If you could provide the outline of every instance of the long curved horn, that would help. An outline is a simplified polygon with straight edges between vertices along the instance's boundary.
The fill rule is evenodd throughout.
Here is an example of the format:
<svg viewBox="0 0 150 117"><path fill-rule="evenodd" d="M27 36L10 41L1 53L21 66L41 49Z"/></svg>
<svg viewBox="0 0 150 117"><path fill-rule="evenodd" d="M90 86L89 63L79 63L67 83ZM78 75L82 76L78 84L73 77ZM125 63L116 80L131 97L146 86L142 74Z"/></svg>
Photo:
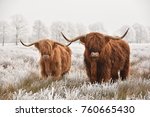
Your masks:
<svg viewBox="0 0 150 117"><path fill-rule="evenodd" d="M64 47L65 46L67 45L60 44L62 43L54 42L56 44Z"/></svg>
<svg viewBox="0 0 150 117"><path fill-rule="evenodd" d="M62 35L66 41L71 42L71 43L76 41L86 36L84 35L82 35L75 38L71 40L69 39L61 32ZM70 44L70 43L69 42L69 44Z"/></svg>
<svg viewBox="0 0 150 117"><path fill-rule="evenodd" d="M21 44L27 47L29 47L36 44L37 42L32 43L28 45L24 44L20 39Z"/></svg>
<svg viewBox="0 0 150 117"><path fill-rule="evenodd" d="M117 36L115 37L107 35L105 35L106 38L110 38L116 40L123 39L125 37L129 30L129 27L125 33L123 33L125 34L120 37Z"/></svg>
<svg viewBox="0 0 150 117"><path fill-rule="evenodd" d="M72 42L70 42L70 43L65 46L69 46Z"/></svg>

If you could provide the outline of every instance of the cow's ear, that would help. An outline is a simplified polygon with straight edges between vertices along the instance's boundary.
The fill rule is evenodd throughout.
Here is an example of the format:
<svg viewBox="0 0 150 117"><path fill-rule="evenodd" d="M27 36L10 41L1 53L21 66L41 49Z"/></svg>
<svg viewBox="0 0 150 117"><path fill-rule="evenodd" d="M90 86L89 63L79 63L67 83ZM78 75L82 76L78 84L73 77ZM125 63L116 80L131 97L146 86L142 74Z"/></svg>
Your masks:
<svg viewBox="0 0 150 117"><path fill-rule="evenodd" d="M83 44L85 44L85 40L86 40L85 36L84 36L80 38L80 42Z"/></svg>

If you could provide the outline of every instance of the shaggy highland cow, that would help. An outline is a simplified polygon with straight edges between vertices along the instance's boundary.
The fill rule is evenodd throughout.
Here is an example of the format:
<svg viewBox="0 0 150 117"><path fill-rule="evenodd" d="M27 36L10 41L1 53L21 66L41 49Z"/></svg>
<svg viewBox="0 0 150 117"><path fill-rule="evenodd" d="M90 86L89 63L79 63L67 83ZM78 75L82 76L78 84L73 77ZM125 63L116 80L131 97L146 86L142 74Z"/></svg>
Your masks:
<svg viewBox="0 0 150 117"><path fill-rule="evenodd" d="M66 40L70 42L68 45L75 41L80 40L83 45L84 43L85 48L84 55L84 61L86 69L87 74L91 82L92 83L99 82L97 83L112 81L114 82L119 78L118 73L119 72L120 72L120 76L122 80L126 79L128 75L129 71L130 59L130 49L128 44L123 40L120 39L124 38L127 33L129 29L128 29L122 37L115 37L107 35L102 34L97 32L92 32L85 35L80 36L70 40L65 37L63 33L62 34L62 35Z"/></svg>
<svg viewBox="0 0 150 117"><path fill-rule="evenodd" d="M40 61L41 73L41 78L44 79L48 77L48 76L52 76L54 80L60 80L62 78L61 76L70 70L71 64L71 50L66 46L48 39L45 39L38 41L34 43L28 45L24 44L20 39L20 41L24 46L28 47L34 45L39 51L41 55Z"/></svg>

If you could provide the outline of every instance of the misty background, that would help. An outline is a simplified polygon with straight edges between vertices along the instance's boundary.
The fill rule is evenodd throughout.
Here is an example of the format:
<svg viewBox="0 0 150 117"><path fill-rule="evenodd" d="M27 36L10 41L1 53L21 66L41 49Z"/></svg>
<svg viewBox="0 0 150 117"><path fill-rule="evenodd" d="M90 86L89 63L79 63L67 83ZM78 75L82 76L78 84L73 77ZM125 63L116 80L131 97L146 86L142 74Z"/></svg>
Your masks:
<svg viewBox="0 0 150 117"><path fill-rule="evenodd" d="M0 0L0 41L3 45L9 42L18 44L20 38L25 42L32 42L43 38L47 38L55 40L60 42L65 43L65 41L59 32L63 32L68 38L72 38L76 36L82 35L93 31L116 36L120 36L129 28L130 28L129 32L125 38L128 42L133 43L146 43L150 42L150 14L149 16L150 6L149 8L150 3L149 0L60 0L17 0Z"/></svg>
<svg viewBox="0 0 150 117"><path fill-rule="evenodd" d="M38 100L45 99L56 100L60 99L65 100L102 100L118 100L132 99L150 100L150 27L150 0L0 0L0 77L0 99L19 100ZM71 59L72 59L70 71L59 81L54 81L50 78L43 80L39 80L40 75L39 71L40 67L39 63L40 55L35 48L26 48L19 43L19 39L23 39L23 42L30 43L43 38L49 38L65 44L67 43L61 36L60 32L62 32L69 38L73 38L80 35L86 34L93 31L116 36L120 36L124 34L128 27L130 29L124 40L128 41L131 50L130 57L130 70L129 79L124 81L119 80L115 83L90 84L90 83L85 70L84 59L84 46L82 46L77 42L69 46L72 51Z"/></svg>

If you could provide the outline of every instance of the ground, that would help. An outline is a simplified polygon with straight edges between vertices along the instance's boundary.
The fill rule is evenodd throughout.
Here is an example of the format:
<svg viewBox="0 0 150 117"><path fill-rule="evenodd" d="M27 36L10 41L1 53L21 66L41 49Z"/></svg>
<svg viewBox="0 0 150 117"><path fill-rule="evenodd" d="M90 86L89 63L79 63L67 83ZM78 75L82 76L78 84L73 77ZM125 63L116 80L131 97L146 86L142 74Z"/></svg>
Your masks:
<svg viewBox="0 0 150 117"><path fill-rule="evenodd" d="M83 99L87 100L90 99L94 100L107 99L150 99L150 44L130 44L131 52L131 62L130 73L129 78L125 81L119 81L113 84L109 83L97 84L91 84L88 79L85 71L85 67L83 62L83 58L84 46L76 43L71 45L72 53L72 66L70 72L65 75L62 80L58 81L52 81L51 79L43 80L39 80L39 53L36 48L32 47L27 48L21 45L16 46L15 44L7 44L4 46L0 46L0 56L1 54L0 61L0 99L22 100L35 99L39 100L40 99L51 99L74 100Z"/></svg>

